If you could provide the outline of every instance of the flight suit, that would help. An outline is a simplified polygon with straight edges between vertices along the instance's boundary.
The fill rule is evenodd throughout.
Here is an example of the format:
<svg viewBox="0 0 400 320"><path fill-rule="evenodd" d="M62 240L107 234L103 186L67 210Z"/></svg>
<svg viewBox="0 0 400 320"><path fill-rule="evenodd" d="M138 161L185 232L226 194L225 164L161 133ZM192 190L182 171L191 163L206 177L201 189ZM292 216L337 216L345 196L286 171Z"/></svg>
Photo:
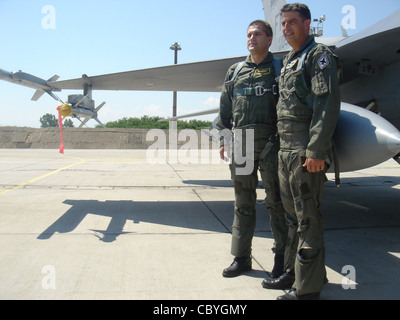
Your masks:
<svg viewBox="0 0 400 320"><path fill-rule="evenodd" d="M289 227L288 244L285 254L285 262L286 270L295 270L295 282L293 286L296 290L298 295L320 292L326 278L325 261L325 252L323 234L323 223L319 208L323 184L326 178L325 173L332 161L331 152L332 147L331 139L334 132L340 109L340 98L336 57L332 53L327 46L315 43L313 36L309 36L301 48L296 52L291 51L284 59L279 82L280 92L280 97L277 105L278 131L280 137L279 168L280 189ZM303 166L306 158L325 159L325 172L310 173Z"/></svg>
<svg viewBox="0 0 400 320"><path fill-rule="evenodd" d="M221 96L218 126L219 130L228 129L236 133L241 131L243 148L246 143L246 132L253 129L254 137L254 149L249 157L253 163L252 171L247 174L238 174L238 170L242 165L238 164L234 155L230 167L234 187L235 196L234 213L234 219L232 227L232 238L231 251L232 255L239 258L251 255L252 240L256 223L256 189L258 185L258 168L266 193L265 204L270 214L271 227L275 242L273 251L283 255L286 245L288 228L285 220L283 206L280 198L279 183L277 172L279 142L273 143L269 139L276 134L276 105L278 98L273 61L273 56L270 52L266 59L258 65L254 64L249 55L233 82L230 80L238 64L235 64L228 70Z"/></svg>

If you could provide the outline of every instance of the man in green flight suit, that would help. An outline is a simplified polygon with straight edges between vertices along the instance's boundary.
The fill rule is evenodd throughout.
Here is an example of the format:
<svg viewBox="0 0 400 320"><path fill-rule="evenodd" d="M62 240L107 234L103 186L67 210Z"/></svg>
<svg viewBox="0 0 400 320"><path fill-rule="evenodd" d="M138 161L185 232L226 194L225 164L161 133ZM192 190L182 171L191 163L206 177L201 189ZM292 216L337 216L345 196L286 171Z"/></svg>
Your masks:
<svg viewBox="0 0 400 320"><path fill-rule="evenodd" d="M225 84L221 93L219 119L217 126L220 130L234 133L234 145L238 143L246 153L246 168L238 160L242 156L241 152L228 150L229 139L221 139L220 157L224 160L226 152L233 153L230 168L233 181L235 194L234 217L232 232L231 254L235 257L233 263L223 271L223 277L234 277L245 271L250 270L252 265L251 260L252 241L256 223L256 189L258 185L258 177L257 173L259 168L266 194L265 205L269 209L271 226L275 244L272 250L275 254L274 266L270 276L279 277L283 272L284 251L286 246L288 230L279 191L278 164L277 154L279 149L278 141L272 142L276 132L276 105L278 98L278 93L275 81L276 74L280 71L281 66L269 51L269 47L272 41L272 27L263 20L255 20L249 26L247 32L247 47L250 53L244 62L235 64L227 72ZM255 148L246 148L253 145Z"/></svg>
<svg viewBox="0 0 400 320"><path fill-rule="evenodd" d="M278 131L280 138L279 165L279 175L281 195L284 207L288 215L287 219L289 226L288 244L285 254L286 273L276 279L266 279L271 288L278 288L283 283L288 285L288 279L292 278L293 288L277 300L318 299L326 279L323 223L319 207L326 171L332 162L332 138L340 111L340 98L336 58L326 45L315 43L314 36L308 34L312 16L309 9L305 4L294 3L285 5L281 10L282 31L292 50L284 59L279 83L280 91L280 98L277 105Z"/></svg>

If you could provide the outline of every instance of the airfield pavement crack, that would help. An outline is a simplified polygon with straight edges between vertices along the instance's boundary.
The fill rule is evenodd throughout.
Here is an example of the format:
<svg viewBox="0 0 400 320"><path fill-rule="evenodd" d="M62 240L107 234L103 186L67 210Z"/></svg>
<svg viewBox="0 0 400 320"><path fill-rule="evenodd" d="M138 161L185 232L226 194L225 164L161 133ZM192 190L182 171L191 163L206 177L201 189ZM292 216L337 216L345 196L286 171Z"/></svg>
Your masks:
<svg viewBox="0 0 400 320"><path fill-rule="evenodd" d="M231 233L230 228L223 223L223 222L206 202L197 192L195 188L190 183L189 185L191 189L192 187L192 191L201 202L207 209L210 214L221 224L228 233ZM182 177L174 167L168 162L167 161L168 164L174 172L179 178L183 183L184 179Z"/></svg>

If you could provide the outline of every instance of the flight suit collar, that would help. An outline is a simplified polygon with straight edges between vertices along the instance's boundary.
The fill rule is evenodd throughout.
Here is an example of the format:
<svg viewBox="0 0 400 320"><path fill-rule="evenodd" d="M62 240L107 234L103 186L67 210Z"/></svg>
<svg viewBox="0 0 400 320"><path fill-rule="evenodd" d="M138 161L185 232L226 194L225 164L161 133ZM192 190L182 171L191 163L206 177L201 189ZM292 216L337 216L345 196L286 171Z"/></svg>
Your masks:
<svg viewBox="0 0 400 320"><path fill-rule="evenodd" d="M312 42L316 40L315 39L313 35L309 35L306 39L305 41L299 50L294 52L292 49L289 54L289 60L293 59L295 56L301 54L306 47Z"/></svg>
<svg viewBox="0 0 400 320"><path fill-rule="evenodd" d="M269 50L269 52L266 58L258 65L256 65L253 61L252 63L251 54L248 55L246 59L246 63L251 64L255 66L259 66L267 63L272 63L273 61L273 55Z"/></svg>

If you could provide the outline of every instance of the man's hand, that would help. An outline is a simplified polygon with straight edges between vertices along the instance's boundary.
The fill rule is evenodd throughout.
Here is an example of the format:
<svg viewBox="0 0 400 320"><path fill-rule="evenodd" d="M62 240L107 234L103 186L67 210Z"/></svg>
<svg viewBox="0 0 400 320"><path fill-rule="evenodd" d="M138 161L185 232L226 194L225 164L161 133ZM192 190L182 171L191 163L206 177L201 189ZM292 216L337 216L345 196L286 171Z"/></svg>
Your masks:
<svg viewBox="0 0 400 320"><path fill-rule="evenodd" d="M226 157L225 156L225 152L226 150L229 155L229 149L224 147L223 145L221 148L220 146L219 152L221 160L226 161L230 160Z"/></svg>
<svg viewBox="0 0 400 320"><path fill-rule="evenodd" d="M324 170L325 162L323 159L318 159L306 158L306 160L304 164L303 163L303 167L306 167L308 172L313 173L315 173L320 172Z"/></svg>

